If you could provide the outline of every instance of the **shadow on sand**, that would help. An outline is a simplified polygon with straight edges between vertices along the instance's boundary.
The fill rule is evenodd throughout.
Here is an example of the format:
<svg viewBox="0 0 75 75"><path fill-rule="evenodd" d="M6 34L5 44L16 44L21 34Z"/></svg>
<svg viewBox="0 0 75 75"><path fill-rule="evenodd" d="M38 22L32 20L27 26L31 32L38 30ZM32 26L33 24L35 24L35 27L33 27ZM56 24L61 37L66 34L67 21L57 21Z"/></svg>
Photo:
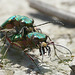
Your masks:
<svg viewBox="0 0 75 75"><path fill-rule="evenodd" d="M59 20L54 17L43 14L43 13L38 12L36 13L29 13L29 15L35 17L35 18L43 20L44 22L51 21L56 21L54 22L52 23L55 25L59 24L57 25L62 26L63 26L67 28L75 28L75 25L71 23ZM63 25L60 23L55 22L58 21L63 23L65 25ZM34 19L34 21L35 21L35 20Z"/></svg>
<svg viewBox="0 0 75 75"><path fill-rule="evenodd" d="M40 63L37 58L35 58L35 55L28 54L33 58L37 65L38 65L39 69L37 67L32 60L24 52L18 51L14 49L9 49L9 51L7 53L6 57L8 59L11 61L9 63L14 63L12 65L19 64L20 66L24 66L25 68L28 68L26 72L29 73L29 70L36 71L37 73L43 74L52 71L50 69L43 68L44 67L39 65L39 63ZM39 70L39 69L41 69ZM39 71L41 71L39 72ZM46 66L46 65L45 65Z"/></svg>

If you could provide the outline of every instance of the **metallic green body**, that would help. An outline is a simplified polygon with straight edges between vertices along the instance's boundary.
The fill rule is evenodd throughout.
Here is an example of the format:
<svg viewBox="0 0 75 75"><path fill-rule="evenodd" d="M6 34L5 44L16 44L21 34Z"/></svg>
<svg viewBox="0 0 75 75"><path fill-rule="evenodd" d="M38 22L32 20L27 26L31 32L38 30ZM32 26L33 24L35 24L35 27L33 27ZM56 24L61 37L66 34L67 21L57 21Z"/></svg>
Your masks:
<svg viewBox="0 0 75 75"><path fill-rule="evenodd" d="M13 16L9 18L1 25L2 29L5 25L6 26L7 23L8 25L10 18L12 20L16 17L14 16Z"/></svg>
<svg viewBox="0 0 75 75"><path fill-rule="evenodd" d="M46 37L46 35L41 33L35 32L31 32L33 33L30 33L27 35L29 39L30 38L33 36L37 37L39 39L45 39Z"/></svg>
<svg viewBox="0 0 75 75"><path fill-rule="evenodd" d="M16 16L12 16L5 21L1 26L2 27L6 26L5 25L10 23L10 21L14 21L15 20L19 22L20 21L25 22L25 24L30 25L32 25L33 21L32 23L32 19L28 18L29 17L18 15L14 15Z"/></svg>
<svg viewBox="0 0 75 75"><path fill-rule="evenodd" d="M41 39L42 41L42 39L45 40L46 40L46 37L48 37L44 34L43 34L36 32L30 32L32 33L28 33L27 38L31 39L33 35L35 37L36 37L40 40ZM13 36L9 37L11 40L12 41L22 40L21 37L22 39L22 34L14 34ZM26 36L26 35L27 34L23 35ZM26 39L26 38L27 37L23 38Z"/></svg>
<svg viewBox="0 0 75 75"><path fill-rule="evenodd" d="M21 40L22 36L22 34L16 34L12 35L11 37L9 37L11 41L14 41L12 42L19 40Z"/></svg>
<svg viewBox="0 0 75 75"><path fill-rule="evenodd" d="M16 44L22 48L24 48L24 49L28 47L32 48L33 47L37 47L37 44L39 44L39 42L45 42L47 38L48 37L44 34L36 32L35 28L34 30L33 22L35 22L31 19L25 16L15 15L16 16L12 16L5 21L1 26L4 30L5 28L8 29L12 29L13 28L17 31L15 33L7 37L10 38L8 40L10 44L12 41L13 44L11 44L16 46L15 43ZM15 27L17 28L14 28Z"/></svg>

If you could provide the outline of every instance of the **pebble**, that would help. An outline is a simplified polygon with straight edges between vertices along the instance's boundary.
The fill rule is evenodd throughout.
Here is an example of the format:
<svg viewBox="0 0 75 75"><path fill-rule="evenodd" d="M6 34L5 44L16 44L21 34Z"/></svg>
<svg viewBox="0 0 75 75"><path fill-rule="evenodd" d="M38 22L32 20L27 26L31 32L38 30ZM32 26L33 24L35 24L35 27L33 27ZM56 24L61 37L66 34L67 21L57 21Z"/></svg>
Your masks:
<svg viewBox="0 0 75 75"><path fill-rule="evenodd" d="M20 68L21 66L18 64L13 65L12 67L16 68Z"/></svg>
<svg viewBox="0 0 75 75"><path fill-rule="evenodd" d="M13 71L9 70L0 70L0 75L13 75Z"/></svg>
<svg viewBox="0 0 75 75"><path fill-rule="evenodd" d="M28 70L29 69L23 66L21 66L20 69L24 71Z"/></svg>
<svg viewBox="0 0 75 75"><path fill-rule="evenodd" d="M11 70L5 70L7 74L5 75L13 75L15 73Z"/></svg>
<svg viewBox="0 0 75 75"><path fill-rule="evenodd" d="M21 70L16 70L18 71L15 71L14 75L27 75L26 72L25 72Z"/></svg>
<svg viewBox="0 0 75 75"><path fill-rule="evenodd" d="M63 73L57 72L54 74L52 75L65 75Z"/></svg>
<svg viewBox="0 0 75 75"><path fill-rule="evenodd" d="M5 70L0 70L0 75L6 75L6 74Z"/></svg>

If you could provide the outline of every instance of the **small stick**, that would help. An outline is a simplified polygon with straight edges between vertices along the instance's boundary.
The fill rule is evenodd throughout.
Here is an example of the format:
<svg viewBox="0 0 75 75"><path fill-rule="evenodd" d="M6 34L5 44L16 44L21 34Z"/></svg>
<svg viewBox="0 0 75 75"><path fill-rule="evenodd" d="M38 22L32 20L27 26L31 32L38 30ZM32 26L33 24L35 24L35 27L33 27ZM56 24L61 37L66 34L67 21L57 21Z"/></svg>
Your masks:
<svg viewBox="0 0 75 75"><path fill-rule="evenodd" d="M62 20L73 23L75 24L75 14L72 14L72 13L68 11L68 12L57 8L55 7L40 1L41 0L33 0L35 1L31 0L28 0L30 5L30 7L34 8L40 11L41 12L42 12L50 16L54 16Z"/></svg>

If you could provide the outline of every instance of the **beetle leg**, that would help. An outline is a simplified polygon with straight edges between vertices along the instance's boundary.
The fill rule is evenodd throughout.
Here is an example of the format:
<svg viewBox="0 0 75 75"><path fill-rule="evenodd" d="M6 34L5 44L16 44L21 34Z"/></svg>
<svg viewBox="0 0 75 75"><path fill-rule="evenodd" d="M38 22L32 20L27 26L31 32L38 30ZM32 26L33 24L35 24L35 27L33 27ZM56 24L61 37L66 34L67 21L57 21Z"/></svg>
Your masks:
<svg viewBox="0 0 75 75"><path fill-rule="evenodd" d="M43 54L45 54L45 50L43 46L42 48Z"/></svg>
<svg viewBox="0 0 75 75"><path fill-rule="evenodd" d="M7 33L5 33L5 36L1 39L4 41L1 51L3 51L5 43L6 43L6 39Z"/></svg>
<svg viewBox="0 0 75 75"><path fill-rule="evenodd" d="M51 49L48 45L46 48L46 49L48 52L48 56L50 56Z"/></svg>
<svg viewBox="0 0 75 75"><path fill-rule="evenodd" d="M41 45L41 49L42 61L43 59L43 50Z"/></svg>
<svg viewBox="0 0 75 75"><path fill-rule="evenodd" d="M39 49L40 55L42 55L42 61L43 59L43 54L45 54L45 48L41 46Z"/></svg>
<svg viewBox="0 0 75 75"><path fill-rule="evenodd" d="M42 55L41 48L42 47L39 48L40 56Z"/></svg>
<svg viewBox="0 0 75 75"><path fill-rule="evenodd" d="M42 31L39 27L38 32L42 33Z"/></svg>
<svg viewBox="0 0 75 75"><path fill-rule="evenodd" d="M2 57L1 62L1 64L6 54L10 47L10 44L4 53ZM4 42L1 52L4 48L4 46L6 43L7 32L6 31L5 36Z"/></svg>
<svg viewBox="0 0 75 75"><path fill-rule="evenodd" d="M35 31L42 33L42 30L39 28L35 28Z"/></svg>
<svg viewBox="0 0 75 75"><path fill-rule="evenodd" d="M4 53L2 57L1 62L1 64L3 60L6 55L6 54L10 47L10 44Z"/></svg>
<svg viewBox="0 0 75 75"><path fill-rule="evenodd" d="M24 51L24 52L33 62L35 64L39 71L40 73L40 70L38 66L31 56Z"/></svg>

